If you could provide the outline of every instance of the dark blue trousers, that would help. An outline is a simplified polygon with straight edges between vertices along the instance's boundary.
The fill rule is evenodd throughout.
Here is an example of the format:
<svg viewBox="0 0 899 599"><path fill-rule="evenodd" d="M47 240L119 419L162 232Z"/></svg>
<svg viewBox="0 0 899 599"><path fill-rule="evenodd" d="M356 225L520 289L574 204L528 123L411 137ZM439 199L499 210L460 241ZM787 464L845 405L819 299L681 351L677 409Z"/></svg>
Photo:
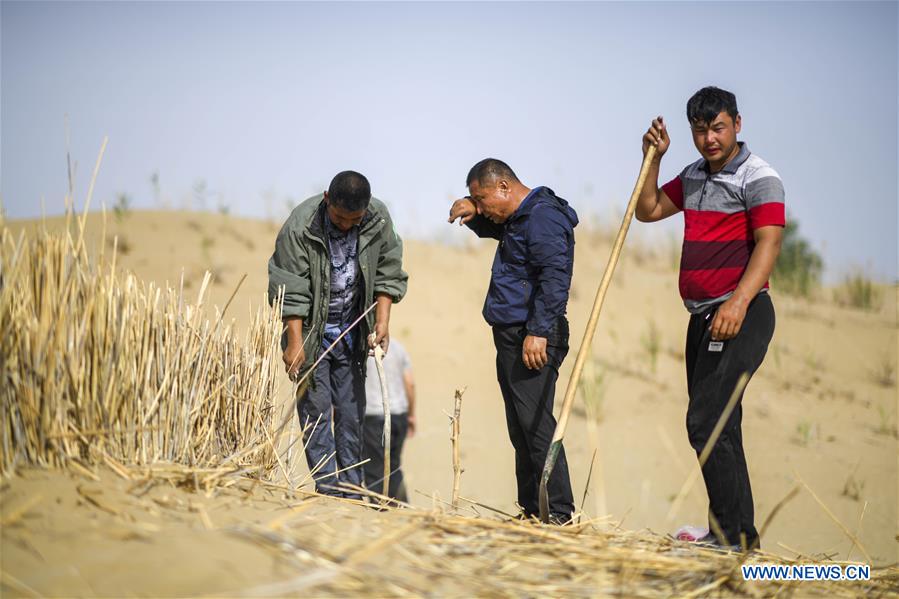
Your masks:
<svg viewBox="0 0 899 599"><path fill-rule="evenodd" d="M362 361L354 356L346 341L342 340L317 367L311 378L311 383L298 406L300 422L304 430L305 453L310 470L318 468L314 476L317 491L324 494L361 499L360 495L339 490L337 486L341 483L362 486L363 475L361 466L356 466L362 459L362 430L366 399Z"/></svg>

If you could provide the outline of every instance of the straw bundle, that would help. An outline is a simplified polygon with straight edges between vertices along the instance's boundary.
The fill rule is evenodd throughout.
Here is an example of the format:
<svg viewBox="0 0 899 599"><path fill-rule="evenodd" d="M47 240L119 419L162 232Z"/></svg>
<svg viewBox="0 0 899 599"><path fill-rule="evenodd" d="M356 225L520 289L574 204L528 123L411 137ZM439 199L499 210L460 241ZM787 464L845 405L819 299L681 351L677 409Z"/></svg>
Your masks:
<svg viewBox="0 0 899 599"><path fill-rule="evenodd" d="M64 466L73 461L96 464L109 457L131 465L170 462L196 467L252 464L262 476L274 467L275 455L266 435L271 429L280 329L279 311L262 302L241 340L218 312L211 323L202 304L211 275L206 275L195 303L188 302L182 291L140 282L133 275L116 271L114 252L110 262L89 257L81 235L41 233L15 240L5 227L0 240L0 466L5 474L18 465Z"/></svg>

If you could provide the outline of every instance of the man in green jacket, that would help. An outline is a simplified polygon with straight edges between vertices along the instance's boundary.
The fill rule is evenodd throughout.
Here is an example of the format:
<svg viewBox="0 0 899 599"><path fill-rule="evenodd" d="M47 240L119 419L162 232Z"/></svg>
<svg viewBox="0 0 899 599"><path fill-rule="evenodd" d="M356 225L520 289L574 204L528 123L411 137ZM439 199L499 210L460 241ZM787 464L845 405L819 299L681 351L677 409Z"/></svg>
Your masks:
<svg viewBox="0 0 899 599"><path fill-rule="evenodd" d="M269 299L274 302L283 287L282 317L286 329L282 339L283 359L287 373L294 380L312 365L333 342L373 303L377 303L375 310L346 335L317 366L297 407L304 436L308 466L315 474L317 491L326 494L359 498L358 494L342 492L338 487L342 483L362 486L362 468L354 466L362 460L362 424L366 403L364 370L368 350L379 344L386 352L389 341L389 318L392 304L401 300L406 291L408 275L402 270L402 241L396 232L386 206L371 195L370 184L364 176L354 171L343 171L334 177L327 192L309 198L294 209L279 233L269 265Z"/></svg>

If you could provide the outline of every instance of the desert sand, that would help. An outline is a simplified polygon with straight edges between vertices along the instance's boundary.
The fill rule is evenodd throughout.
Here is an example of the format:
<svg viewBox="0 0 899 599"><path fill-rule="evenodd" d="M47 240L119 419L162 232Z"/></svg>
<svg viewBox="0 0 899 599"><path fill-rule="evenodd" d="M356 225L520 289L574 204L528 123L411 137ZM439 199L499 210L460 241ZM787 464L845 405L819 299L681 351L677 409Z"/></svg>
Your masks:
<svg viewBox="0 0 899 599"><path fill-rule="evenodd" d="M866 561L836 520L856 535L876 566L897 562L897 324L895 288L888 288L877 311L864 311L835 305L826 289L813 301L781 295L774 284L772 294L777 314L777 330L764 364L749 385L744 402L743 430L759 525L798 483L802 488L777 514L761 541L765 551L791 558ZM4 594L81 595L175 595L232 594L248 589L279 594L264 586L292 577L288 565L265 548L232 532L243 523L268 523L288 514L284 493L263 489L231 490L212 496L158 485L137 501L117 474L103 468L92 475L25 469L2 481L2 562ZM688 316L677 294L677 254L666 243L638 242L635 235L627 244L605 304L593 346L594 363L587 368L591 409L579 394L565 440L575 499L587 517L604 516L624 529L672 533L683 523L704 524L707 505L700 478L677 507L676 497L697 466L685 432L686 391L682 349ZM449 420L455 389L465 389L461 418L462 496L502 511L516 514L513 452L506 433L502 400L496 382L491 334L480 314L495 244L473 239L460 248L407 238L404 265L410 276L408 296L392 310L391 335L403 341L412 359L418 394L418 431L406 444L403 459L411 503L429 509L451 496L452 474ZM228 312L238 329L263 298L267 282L266 265L280 224L217 214L177 212L136 212L107 217L107 237L118 237L118 264L145 280L197 288L205 270L215 273L209 303L223 306L246 273ZM574 279L569 307L573 347L562 369L556 397L558 409L611 244L609 234L585 226L578 229ZM333 535L335 554L379 514L367 508L318 502L308 509L320 515L317 535ZM6 223L15 232L62 228L63 219ZM308 472L303 457L294 452L288 467L293 485ZM102 218L92 214L88 220L88 244L101 244ZM284 411L292 409L286 375L278 399Z"/></svg>

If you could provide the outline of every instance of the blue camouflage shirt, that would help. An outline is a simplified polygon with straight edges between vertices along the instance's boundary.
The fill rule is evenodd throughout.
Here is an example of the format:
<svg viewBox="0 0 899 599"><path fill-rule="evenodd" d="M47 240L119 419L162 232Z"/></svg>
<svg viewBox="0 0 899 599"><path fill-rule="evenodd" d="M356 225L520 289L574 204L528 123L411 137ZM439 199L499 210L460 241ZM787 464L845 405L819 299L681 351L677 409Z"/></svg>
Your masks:
<svg viewBox="0 0 899 599"><path fill-rule="evenodd" d="M358 241L358 227L354 226L348 232L343 232L326 217L325 221L326 225L331 268L331 277L328 315L323 341L329 345L358 315L358 265L357 261ZM345 339L352 345L352 332Z"/></svg>

